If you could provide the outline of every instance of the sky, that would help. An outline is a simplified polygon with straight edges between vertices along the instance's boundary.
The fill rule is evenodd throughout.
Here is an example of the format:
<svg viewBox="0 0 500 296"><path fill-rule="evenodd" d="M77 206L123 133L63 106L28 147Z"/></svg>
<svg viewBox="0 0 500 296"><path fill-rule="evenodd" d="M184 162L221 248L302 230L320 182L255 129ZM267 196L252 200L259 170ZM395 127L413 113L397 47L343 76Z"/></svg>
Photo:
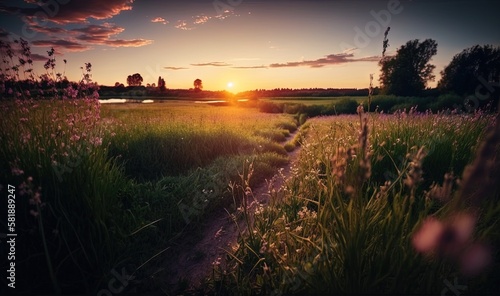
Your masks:
<svg viewBox="0 0 500 296"><path fill-rule="evenodd" d="M102 85L114 85L116 81L125 84L127 76L138 72L144 79L144 83L157 83L159 75L165 79L167 89L192 88L194 79L201 78L205 90L226 90L236 92L258 89L291 88L368 88L370 74L374 74L374 85L378 86L379 66L385 29L390 26L388 55L393 55L400 46L413 39L435 39L439 50L430 62L435 65L436 80L427 85L434 88L440 77L439 72L462 50L477 44L500 46L500 18L498 14L500 1L496 0L286 0L197 0L171 1L148 0L0 0L0 39L22 38L30 42L34 58L38 61L37 73L44 74L43 60L51 46L56 50L57 71L63 73L71 80L80 80L82 73L80 67L87 63L92 63L92 79Z"/></svg>

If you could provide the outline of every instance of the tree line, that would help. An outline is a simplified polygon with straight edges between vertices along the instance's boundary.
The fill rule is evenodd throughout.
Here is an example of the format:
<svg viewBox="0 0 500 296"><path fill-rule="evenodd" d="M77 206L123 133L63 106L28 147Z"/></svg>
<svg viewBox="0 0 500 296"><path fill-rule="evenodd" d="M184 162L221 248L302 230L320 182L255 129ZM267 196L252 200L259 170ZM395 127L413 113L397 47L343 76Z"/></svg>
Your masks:
<svg viewBox="0 0 500 296"><path fill-rule="evenodd" d="M483 101L493 101L497 103L499 99L500 73L500 47L495 47L491 45L475 45L462 51L454 56L449 64L440 72L442 78L438 81L437 90L442 94L448 93L466 97L467 96L483 98L489 98ZM437 52L437 41L430 39L422 41L415 39L408 42L399 48L394 56L383 57L379 63L381 70L380 81L382 94L401 96L421 96L426 92L428 81L434 81L435 77L433 73L435 66L430 63L431 59Z"/></svg>

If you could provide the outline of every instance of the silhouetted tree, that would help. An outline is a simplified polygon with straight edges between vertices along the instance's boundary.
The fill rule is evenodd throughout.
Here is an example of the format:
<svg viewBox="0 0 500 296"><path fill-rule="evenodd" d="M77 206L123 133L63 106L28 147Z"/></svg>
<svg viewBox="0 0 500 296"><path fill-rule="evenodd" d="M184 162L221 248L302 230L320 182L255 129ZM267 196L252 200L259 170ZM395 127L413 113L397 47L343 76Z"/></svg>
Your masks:
<svg viewBox="0 0 500 296"><path fill-rule="evenodd" d="M453 92L459 95L475 94L476 89L482 88L485 82L494 83L500 83L500 47L493 47L490 45L479 46L481 45L476 45L466 49L453 57L452 61L445 68L441 73L442 77L438 84L438 88L442 91L447 92Z"/></svg>
<svg viewBox="0 0 500 296"><path fill-rule="evenodd" d="M435 66L428 63L437 52L437 42L431 39L427 39L421 43L417 38L408 42L399 48L395 56L385 57L380 61L381 71L380 81L383 87L384 93L405 96L416 96L421 94L425 88L428 81L433 81L435 77L432 73Z"/></svg>
<svg viewBox="0 0 500 296"><path fill-rule="evenodd" d="M198 79L197 78L194 82L194 90L197 91L201 91L203 89L202 80Z"/></svg>
<svg viewBox="0 0 500 296"><path fill-rule="evenodd" d="M157 86L160 91L164 91L166 90L166 86L165 81L160 75L158 79L158 84Z"/></svg>
<svg viewBox="0 0 500 296"><path fill-rule="evenodd" d="M127 84L130 86L141 86L142 82L143 82L143 78L142 77L139 73L134 73L136 74L130 75L127 78Z"/></svg>

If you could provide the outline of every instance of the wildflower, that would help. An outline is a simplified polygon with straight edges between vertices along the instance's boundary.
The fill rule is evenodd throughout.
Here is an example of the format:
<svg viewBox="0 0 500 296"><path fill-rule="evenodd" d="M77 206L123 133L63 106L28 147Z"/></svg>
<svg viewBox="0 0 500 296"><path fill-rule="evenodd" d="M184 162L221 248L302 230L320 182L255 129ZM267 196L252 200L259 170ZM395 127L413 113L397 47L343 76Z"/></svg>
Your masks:
<svg viewBox="0 0 500 296"><path fill-rule="evenodd" d="M11 169L11 171L12 175L17 176L24 174L24 171L18 168L15 167Z"/></svg>
<svg viewBox="0 0 500 296"><path fill-rule="evenodd" d="M404 182L412 191L413 192L417 185L423 180L422 175L423 175L422 164L423 159L426 155L426 152L424 151L424 147L421 147L416 154L410 164L410 169Z"/></svg>
<svg viewBox="0 0 500 296"><path fill-rule="evenodd" d="M421 227L413 236L412 243L417 252L426 253L435 253L446 256L459 261L461 265L462 271L465 275L475 275L491 262L491 250L483 245L476 243L471 244L470 242L477 218L474 212L470 213L459 213L444 222L438 221L435 217L430 217L425 220Z"/></svg>
<svg viewBox="0 0 500 296"><path fill-rule="evenodd" d="M461 267L461 271L464 275L469 276L474 276L478 275L481 271L489 265L492 260L490 248L482 244L474 244L466 250L461 259L460 263Z"/></svg>
<svg viewBox="0 0 500 296"><path fill-rule="evenodd" d="M215 266L219 266L221 263L221 257L218 257L213 263L212 261L212 265Z"/></svg>
<svg viewBox="0 0 500 296"><path fill-rule="evenodd" d="M262 255L263 254L267 251L267 242L265 241L263 241L261 247L259 251Z"/></svg>
<svg viewBox="0 0 500 296"><path fill-rule="evenodd" d="M429 252L433 250L437 247L439 239L444 231L444 225L440 221L433 217L428 217L423 223L419 230L413 235L412 243L417 252L425 253Z"/></svg>
<svg viewBox="0 0 500 296"><path fill-rule="evenodd" d="M442 202L446 202L450 200L452 191L454 176L453 178L453 174L446 173L444 177L443 185L441 187L437 184L433 185L430 190L427 194L427 196L431 198L436 199Z"/></svg>

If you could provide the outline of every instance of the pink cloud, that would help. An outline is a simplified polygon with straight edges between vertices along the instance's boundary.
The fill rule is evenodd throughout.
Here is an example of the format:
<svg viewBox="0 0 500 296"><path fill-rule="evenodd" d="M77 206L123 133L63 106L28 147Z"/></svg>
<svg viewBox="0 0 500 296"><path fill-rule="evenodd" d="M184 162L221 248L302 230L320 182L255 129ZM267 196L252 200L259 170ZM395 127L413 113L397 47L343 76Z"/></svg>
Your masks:
<svg viewBox="0 0 500 296"><path fill-rule="evenodd" d="M159 17L155 17L157 18L153 18L151 21L151 22L156 23L161 23L165 25L169 23L169 22L164 19L165 18Z"/></svg>

